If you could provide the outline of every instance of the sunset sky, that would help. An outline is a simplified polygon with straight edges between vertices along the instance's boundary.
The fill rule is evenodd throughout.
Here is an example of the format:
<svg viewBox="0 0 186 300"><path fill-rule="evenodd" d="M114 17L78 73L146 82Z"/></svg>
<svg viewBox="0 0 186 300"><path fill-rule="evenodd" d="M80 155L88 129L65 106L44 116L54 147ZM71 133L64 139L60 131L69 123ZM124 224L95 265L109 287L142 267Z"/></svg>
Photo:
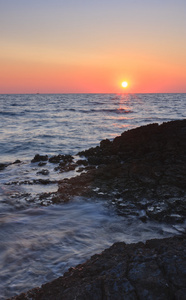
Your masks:
<svg viewBox="0 0 186 300"><path fill-rule="evenodd" d="M0 93L112 93L129 92L133 93L168 92L186 92L186 0L77 0L0 0ZM122 81L127 81L128 85L125 89L121 85Z"/></svg>

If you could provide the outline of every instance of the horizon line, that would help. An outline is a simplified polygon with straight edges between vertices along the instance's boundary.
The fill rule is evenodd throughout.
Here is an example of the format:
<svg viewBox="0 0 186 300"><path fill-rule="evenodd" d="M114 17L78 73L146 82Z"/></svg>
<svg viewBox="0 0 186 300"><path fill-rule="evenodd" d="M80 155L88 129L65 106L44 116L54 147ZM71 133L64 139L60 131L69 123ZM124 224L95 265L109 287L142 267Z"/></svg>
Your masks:
<svg viewBox="0 0 186 300"><path fill-rule="evenodd" d="M44 92L36 92L20 93L16 93L10 92L12 93L0 93L0 95L52 95L72 94L121 94L125 95L132 94L186 94L186 92L109 92L111 93L107 92L48 92L50 93Z"/></svg>

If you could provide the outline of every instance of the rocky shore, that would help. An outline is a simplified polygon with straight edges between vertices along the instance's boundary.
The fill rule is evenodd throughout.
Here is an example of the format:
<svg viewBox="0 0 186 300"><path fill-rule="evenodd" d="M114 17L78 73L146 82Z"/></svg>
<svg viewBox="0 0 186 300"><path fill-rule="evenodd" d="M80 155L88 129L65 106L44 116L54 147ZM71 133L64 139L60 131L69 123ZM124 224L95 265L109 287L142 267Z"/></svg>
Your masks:
<svg viewBox="0 0 186 300"><path fill-rule="evenodd" d="M76 299L79 300L124 300L142 300L146 299L153 300L182 300L186 299L186 236L178 237L160 240L149 240L145 244L141 243L127 245L122 242L115 244L101 253L93 256L85 263L72 268L61 277L49 283L42 285L42 287L33 289L16 297L13 297L12 300L72 300Z"/></svg>
<svg viewBox="0 0 186 300"><path fill-rule="evenodd" d="M68 201L73 195L80 195L103 198L115 205L119 214L126 215L131 214L139 216L144 223L147 219L152 219L165 222L174 222L183 223L185 219L186 211L186 120L163 123L162 125L152 124L134 129L126 132L112 141L106 140L101 141L100 146L95 147L79 153L79 155L87 159L78 161L81 165L81 175L60 181L58 191L52 200L54 204L63 201ZM62 172L64 167L64 162L58 165ZM67 166L73 168L73 161Z"/></svg>
<svg viewBox="0 0 186 300"><path fill-rule="evenodd" d="M102 253L94 256L84 264L71 269L60 278L12 299L18 300L25 299L80 299L164 299L186 299L186 246L185 231L186 201L186 120L181 120L160 124L152 124L127 131L112 141L103 139L99 146L78 153L81 159L75 160L71 155L61 155L50 157L38 154L33 158L32 163L37 165L41 168L46 166L47 162L54 164L55 170L61 173L76 170L76 176L58 181L58 191L54 193L43 194L40 199L41 204L49 198L49 203L60 203L68 201L75 196L82 196L102 199L114 206L119 215L134 215L144 223L149 219L161 222L174 224L182 236L168 239L146 241L145 245L141 243L128 245L124 243L117 243ZM50 184L50 181L42 179L38 184ZM47 175L47 169L41 169L39 174ZM2 165L1 169L7 167Z"/></svg>

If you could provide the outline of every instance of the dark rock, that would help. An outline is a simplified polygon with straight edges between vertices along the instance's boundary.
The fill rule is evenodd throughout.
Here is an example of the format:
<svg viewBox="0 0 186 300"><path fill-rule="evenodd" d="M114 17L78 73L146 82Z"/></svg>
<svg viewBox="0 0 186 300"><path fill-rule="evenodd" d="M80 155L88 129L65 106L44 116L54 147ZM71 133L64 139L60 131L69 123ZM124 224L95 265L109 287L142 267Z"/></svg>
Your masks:
<svg viewBox="0 0 186 300"><path fill-rule="evenodd" d="M127 245L121 242L115 244L98 255L94 255L85 263L69 269L63 276L49 283L44 284L41 288L36 288L20 295L12 298L12 300L25 300L29 299L36 300L71 300L75 299L82 300L94 300L111 299L118 300L123 299L142 300L147 299L152 300L163 299L161 300L185 299L186 283L186 236L182 236L159 240L157 239L148 241L144 243L131 244Z"/></svg>
<svg viewBox="0 0 186 300"><path fill-rule="evenodd" d="M42 179L34 179L33 182L33 184L41 184L43 185L54 184L58 182L56 180Z"/></svg>
<svg viewBox="0 0 186 300"><path fill-rule="evenodd" d="M39 162L38 165L40 167L45 166L47 164L44 162Z"/></svg>
<svg viewBox="0 0 186 300"><path fill-rule="evenodd" d="M56 164L61 162L62 161L67 163L68 162L72 162L73 158L71 155L62 155L58 154L60 155L56 155L49 158L49 162L52 163Z"/></svg>
<svg viewBox="0 0 186 300"><path fill-rule="evenodd" d="M60 162L58 166L53 169L56 171L60 171L60 173L64 172L68 172L74 170L75 170L78 165L75 163L68 162L66 161L67 162L61 161L63 162Z"/></svg>
<svg viewBox="0 0 186 300"><path fill-rule="evenodd" d="M48 155L42 155L36 154L35 157L30 161L33 163L43 161L47 161L48 159Z"/></svg>
<svg viewBox="0 0 186 300"><path fill-rule="evenodd" d="M100 148L105 149L106 149L106 151L112 146L112 142L110 140L106 139L104 141L103 139L100 143Z"/></svg>
<svg viewBox="0 0 186 300"><path fill-rule="evenodd" d="M19 160L14 161L16 162L10 163L0 163L0 171L5 169L7 166L20 163L22 162Z"/></svg>
<svg viewBox="0 0 186 300"><path fill-rule="evenodd" d="M0 163L0 171L5 169L9 164L4 163Z"/></svg>
<svg viewBox="0 0 186 300"><path fill-rule="evenodd" d="M10 182L4 184L6 185L23 185L28 184L26 185L42 184L42 185L55 184L59 181L55 180L43 179L34 179L32 180L16 181L14 181Z"/></svg>
<svg viewBox="0 0 186 300"><path fill-rule="evenodd" d="M49 170L45 169L41 169L43 170L37 172L37 174L41 174L47 176L45 175L49 175Z"/></svg>
<svg viewBox="0 0 186 300"><path fill-rule="evenodd" d="M121 136L116 137L113 141L105 140L101 141L100 146L80 152L79 155L87 158L89 164L86 168L87 173L69 181L67 190L62 192L72 196L76 193L87 196L96 195L110 200L116 205L118 213L122 214L138 214L138 209L144 209L148 218L159 221L177 223L184 222L186 214L186 133L186 120L181 120L160 124L152 124L124 132ZM142 205L143 199L146 199L145 207ZM59 185L59 195L60 193L60 187L62 181ZM145 221L145 216L140 220ZM96 194L95 189L100 191ZM86 182L86 177L90 179ZM120 199L120 203L117 199Z"/></svg>
<svg viewBox="0 0 186 300"><path fill-rule="evenodd" d="M86 166L88 165L88 161L86 160L79 160L75 163L77 163L77 165L81 165Z"/></svg>
<svg viewBox="0 0 186 300"><path fill-rule="evenodd" d="M13 164L17 164L22 162L20 160L16 160L16 162L15 160Z"/></svg>

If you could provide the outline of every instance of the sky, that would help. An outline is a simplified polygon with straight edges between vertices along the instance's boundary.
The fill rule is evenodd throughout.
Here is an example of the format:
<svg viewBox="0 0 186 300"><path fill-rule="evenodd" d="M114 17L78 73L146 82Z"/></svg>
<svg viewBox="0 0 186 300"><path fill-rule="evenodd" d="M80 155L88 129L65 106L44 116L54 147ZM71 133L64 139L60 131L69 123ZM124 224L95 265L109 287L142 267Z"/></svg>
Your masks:
<svg viewBox="0 0 186 300"><path fill-rule="evenodd" d="M186 93L186 0L81 0L0 0L0 93L120 93L124 92L135 93L160 93L164 92L177 93ZM120 83L127 80L128 86L124 89Z"/></svg>

